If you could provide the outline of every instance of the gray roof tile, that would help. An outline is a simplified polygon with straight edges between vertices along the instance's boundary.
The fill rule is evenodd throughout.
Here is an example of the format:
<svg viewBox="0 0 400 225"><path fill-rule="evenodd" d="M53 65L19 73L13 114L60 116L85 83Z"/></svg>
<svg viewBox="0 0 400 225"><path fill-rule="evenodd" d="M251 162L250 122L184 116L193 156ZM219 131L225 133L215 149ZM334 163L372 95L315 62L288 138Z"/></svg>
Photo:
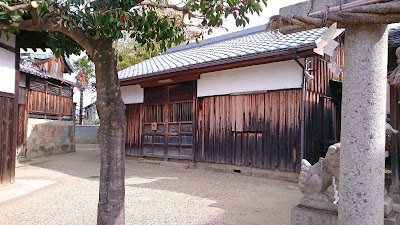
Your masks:
<svg viewBox="0 0 400 225"><path fill-rule="evenodd" d="M389 38L388 42L389 46L400 46L400 27L395 28L391 29L389 31Z"/></svg>
<svg viewBox="0 0 400 225"><path fill-rule="evenodd" d="M125 80L158 75L163 74L206 67L245 60L254 59L286 54L289 49L296 48L300 51L315 48L315 42L324 32L327 28L319 28L286 35L269 33L264 31L264 29L257 28L249 31L246 30L227 35L225 40L224 36L205 40L198 44L194 43L187 45L174 47L170 49L165 53L152 58L120 71L118 74L120 79Z"/></svg>

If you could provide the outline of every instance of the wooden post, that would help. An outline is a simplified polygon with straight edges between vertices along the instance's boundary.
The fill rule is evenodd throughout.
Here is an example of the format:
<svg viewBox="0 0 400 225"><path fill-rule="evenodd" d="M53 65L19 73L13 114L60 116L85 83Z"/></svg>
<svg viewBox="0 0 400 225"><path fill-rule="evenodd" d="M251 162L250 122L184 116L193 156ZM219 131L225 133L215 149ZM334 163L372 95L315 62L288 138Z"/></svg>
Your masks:
<svg viewBox="0 0 400 225"><path fill-rule="evenodd" d="M394 192L398 192L399 190L399 182L398 161L398 143L397 139L398 134L392 134L391 139L391 150L390 154L391 158L391 172L392 170L391 179L391 184L389 188L389 191L393 193ZM397 89L393 86L390 86L390 116L391 124L394 129L398 129L397 125L398 117L397 119L398 114L397 110L398 100L398 93Z"/></svg>

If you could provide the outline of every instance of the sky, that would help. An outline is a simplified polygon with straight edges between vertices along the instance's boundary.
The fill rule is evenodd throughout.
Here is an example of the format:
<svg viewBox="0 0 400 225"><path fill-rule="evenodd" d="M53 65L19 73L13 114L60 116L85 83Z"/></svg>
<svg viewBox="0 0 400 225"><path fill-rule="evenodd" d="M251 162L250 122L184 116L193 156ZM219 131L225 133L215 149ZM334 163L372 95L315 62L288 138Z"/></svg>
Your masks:
<svg viewBox="0 0 400 225"><path fill-rule="evenodd" d="M233 16L229 16L225 22L224 20L224 27L228 28L229 32L224 29L217 30L211 35L206 38L213 37L226 34L232 32L238 31L249 28L265 24L268 22L270 16L279 14L279 10L281 7L285 7L289 5L292 5L297 3L307 1L305 0L268 0L267 3L267 7L263 7L263 10L259 17L257 14L256 14L248 16L250 20L250 23L245 28L241 27L236 27L235 22Z"/></svg>

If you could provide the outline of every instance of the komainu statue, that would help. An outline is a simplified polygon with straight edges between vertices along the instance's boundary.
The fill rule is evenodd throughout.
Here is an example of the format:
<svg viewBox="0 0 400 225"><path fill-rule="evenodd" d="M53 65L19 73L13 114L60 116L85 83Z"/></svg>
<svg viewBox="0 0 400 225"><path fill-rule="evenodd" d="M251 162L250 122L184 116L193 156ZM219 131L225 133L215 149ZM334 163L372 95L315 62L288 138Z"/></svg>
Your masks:
<svg viewBox="0 0 400 225"><path fill-rule="evenodd" d="M336 143L328 148L325 158L320 158L318 162L312 165L304 158L301 162L301 170L299 180L299 189L304 195L301 200L300 204L307 207L330 211L337 211L337 204L339 197L338 195L339 183L340 148L340 143ZM386 123L386 134L395 134L399 132L392 128L390 124ZM333 192L326 191L333 184L334 188Z"/></svg>
<svg viewBox="0 0 400 225"><path fill-rule="evenodd" d="M323 210L332 211L337 211L337 205L335 201L336 200L334 194L326 190L332 185L333 180L335 180L335 185L338 186L339 182L338 178L339 176L340 148L340 142L329 147L325 158L321 157L317 163L312 166L305 158L301 162L301 170L299 180L299 186L300 190L304 195L301 200L299 204L309 207Z"/></svg>

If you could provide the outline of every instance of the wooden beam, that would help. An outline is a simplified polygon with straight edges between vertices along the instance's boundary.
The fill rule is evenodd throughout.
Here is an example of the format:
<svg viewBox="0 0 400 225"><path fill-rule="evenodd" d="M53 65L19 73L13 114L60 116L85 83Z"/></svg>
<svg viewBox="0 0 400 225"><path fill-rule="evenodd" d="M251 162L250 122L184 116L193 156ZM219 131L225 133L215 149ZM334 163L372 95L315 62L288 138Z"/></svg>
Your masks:
<svg viewBox="0 0 400 225"><path fill-rule="evenodd" d="M198 73L192 73L188 74L185 74L181 76L177 76L169 77L168 78L171 79L171 82L165 83L160 83L159 81L165 80L167 78L149 80L150 81L145 81L140 83L141 87L144 88L148 87L164 85L169 84L179 83L183 82L196 80L200 78L200 74Z"/></svg>
<svg viewBox="0 0 400 225"><path fill-rule="evenodd" d="M0 91L0 97L15 98L15 95L11 93L3 92Z"/></svg>

